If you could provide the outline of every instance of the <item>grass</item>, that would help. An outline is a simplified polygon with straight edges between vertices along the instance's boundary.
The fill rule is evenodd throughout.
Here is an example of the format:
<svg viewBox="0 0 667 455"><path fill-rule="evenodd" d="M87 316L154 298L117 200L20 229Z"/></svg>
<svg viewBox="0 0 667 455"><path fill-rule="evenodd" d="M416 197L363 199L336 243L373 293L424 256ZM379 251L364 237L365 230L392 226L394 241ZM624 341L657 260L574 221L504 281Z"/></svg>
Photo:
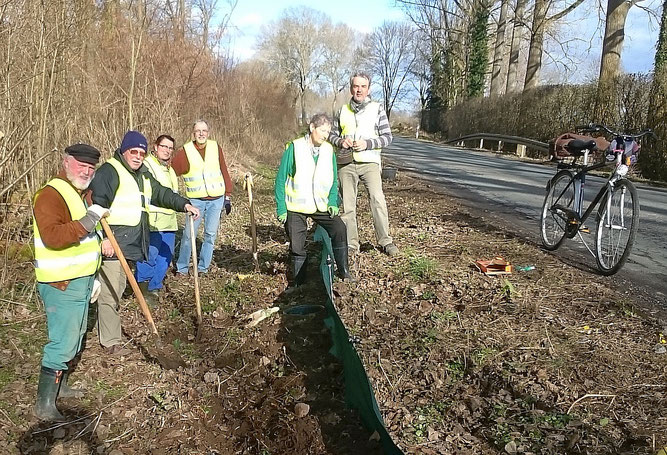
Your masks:
<svg viewBox="0 0 667 455"><path fill-rule="evenodd" d="M436 311L431 312L430 315L431 320L436 323L445 322L449 322L457 319L457 312L450 310L446 310L442 312Z"/></svg>
<svg viewBox="0 0 667 455"><path fill-rule="evenodd" d="M434 428L444 422L447 410L449 406L443 402L434 402L422 407L417 407L416 412L416 417L412 426L415 437L418 442L424 442L428 437L428 427Z"/></svg>
<svg viewBox="0 0 667 455"><path fill-rule="evenodd" d="M516 298L521 296L520 292L518 292L513 284L506 278L504 278L501 285L499 292L500 297L508 301L508 302L512 302Z"/></svg>
<svg viewBox="0 0 667 455"><path fill-rule="evenodd" d="M412 249L408 248L405 251L408 261L406 268L406 273L415 280L426 280L431 279L435 276L439 266L438 262L428 257L419 254Z"/></svg>
<svg viewBox="0 0 667 455"><path fill-rule="evenodd" d="M463 378L465 371L465 367L464 363L459 360L454 360L447 363L446 367L445 367L448 373L448 377L452 379L453 381L457 381Z"/></svg>
<svg viewBox="0 0 667 455"><path fill-rule="evenodd" d="M485 347L486 348L482 348L474 350L471 355L472 360L474 361L476 365L481 366L484 364L487 359L497 353L497 350L493 348L489 348Z"/></svg>
<svg viewBox="0 0 667 455"><path fill-rule="evenodd" d="M106 398L110 401L114 401L124 396L128 392L124 387L119 385L115 386L109 384L103 380L99 380L94 383L93 389L98 392L102 392Z"/></svg>
<svg viewBox="0 0 667 455"><path fill-rule="evenodd" d="M191 360L196 359L201 357L198 352L194 345L195 344L185 342L177 338L172 341L172 344L178 353L183 356Z"/></svg>

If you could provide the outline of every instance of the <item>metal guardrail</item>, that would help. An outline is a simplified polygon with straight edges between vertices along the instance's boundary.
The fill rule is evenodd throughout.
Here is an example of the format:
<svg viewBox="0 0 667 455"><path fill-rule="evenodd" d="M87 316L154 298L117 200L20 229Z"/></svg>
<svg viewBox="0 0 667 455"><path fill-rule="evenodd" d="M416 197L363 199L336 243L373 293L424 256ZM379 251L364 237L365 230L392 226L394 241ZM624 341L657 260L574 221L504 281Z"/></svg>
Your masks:
<svg viewBox="0 0 667 455"><path fill-rule="evenodd" d="M505 135L490 133L475 133L446 141L445 144L455 144L470 140L479 140L480 144L479 148L483 150L484 140L494 141L498 141L499 145L498 149L502 149L502 143L508 143L515 144L523 147L517 147L517 153L521 156L525 156L525 148L530 148L541 152L548 153L549 149L549 145L546 143L532 139L515 136Z"/></svg>

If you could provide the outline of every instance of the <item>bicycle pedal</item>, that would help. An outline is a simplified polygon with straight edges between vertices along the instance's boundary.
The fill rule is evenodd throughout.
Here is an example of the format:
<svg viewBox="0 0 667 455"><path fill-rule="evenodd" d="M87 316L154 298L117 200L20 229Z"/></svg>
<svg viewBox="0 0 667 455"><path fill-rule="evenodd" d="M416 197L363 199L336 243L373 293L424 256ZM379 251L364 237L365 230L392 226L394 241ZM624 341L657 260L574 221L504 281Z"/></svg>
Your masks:
<svg viewBox="0 0 667 455"><path fill-rule="evenodd" d="M579 228L579 232L584 233L590 233L590 228L584 225L583 225Z"/></svg>

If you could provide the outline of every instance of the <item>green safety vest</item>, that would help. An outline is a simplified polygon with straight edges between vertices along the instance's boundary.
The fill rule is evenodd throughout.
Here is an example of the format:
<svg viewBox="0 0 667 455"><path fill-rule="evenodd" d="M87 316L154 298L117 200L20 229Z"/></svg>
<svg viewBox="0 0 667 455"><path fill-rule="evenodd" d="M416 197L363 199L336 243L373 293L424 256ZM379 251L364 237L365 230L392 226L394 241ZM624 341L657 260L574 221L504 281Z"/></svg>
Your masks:
<svg viewBox="0 0 667 455"><path fill-rule="evenodd" d="M342 106L339 118L339 123L341 130L341 135L342 139L349 138L356 140L376 139L379 137L376 131L376 124L380 108L380 104L376 102L370 102L363 110L355 114L351 109L348 103ZM353 157L354 161L363 163L370 162L381 164L381 148L369 149L359 152L353 152Z"/></svg>
<svg viewBox="0 0 667 455"><path fill-rule="evenodd" d="M100 266L101 258L100 238L96 232L89 233L76 244L62 249L53 249L48 247L42 242L40 234L35 218L33 216L33 225L35 252L35 269L37 281L44 283L69 280L95 274ZM67 182L59 178L54 178L45 184L54 188L62 196L69 211L72 220L78 220L85 216L87 209L79 193Z"/></svg>
<svg viewBox="0 0 667 455"><path fill-rule="evenodd" d="M144 192L140 191L137 182L130 172L125 168L123 164L114 157L106 161L115 168L119 177L119 185L114 196L114 200L109 208L110 214L107 219L108 224L120 226L136 226L140 224L141 220L142 212L149 212L149 207L152 194L152 189L149 178L142 175Z"/></svg>
<svg viewBox="0 0 667 455"><path fill-rule="evenodd" d="M329 193L333 184L333 148L330 143L324 142L320 147L317 163L314 161L308 141L303 137L293 141L294 153L294 161L296 170L294 176L288 175L285 185L285 195L287 210L294 212L309 214L327 211Z"/></svg>
<svg viewBox="0 0 667 455"><path fill-rule="evenodd" d="M177 218L175 210L151 205L149 205L149 225L151 231L174 231L178 230ZM169 166L163 165L155 156L151 154L144 159L144 163L159 183L175 192L178 192L178 180L175 171Z"/></svg>
<svg viewBox="0 0 667 455"><path fill-rule="evenodd" d="M183 147L189 162L189 171L183 175L186 191L186 197L191 198L218 197L225 194L225 184L219 161L217 141L207 140L205 152L203 159L192 141L186 143Z"/></svg>

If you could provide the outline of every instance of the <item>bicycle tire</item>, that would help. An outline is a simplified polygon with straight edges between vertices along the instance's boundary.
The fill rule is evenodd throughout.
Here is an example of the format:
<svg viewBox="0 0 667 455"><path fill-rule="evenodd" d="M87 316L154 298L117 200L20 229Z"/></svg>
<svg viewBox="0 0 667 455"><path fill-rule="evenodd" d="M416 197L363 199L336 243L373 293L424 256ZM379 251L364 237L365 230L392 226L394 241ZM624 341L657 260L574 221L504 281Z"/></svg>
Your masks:
<svg viewBox="0 0 667 455"><path fill-rule="evenodd" d="M613 275L625 264L632 248L639 224L639 216L640 208L636 189L630 181L623 179L614 184L614 187L603 196L598 211L598 217L596 235L596 259L599 270L604 275ZM631 225L627 226L629 220Z"/></svg>
<svg viewBox="0 0 667 455"><path fill-rule="evenodd" d="M558 210L557 206L569 209L573 209L574 199L574 194L573 173L568 170L561 170L550 180L542 208L540 224L540 230L542 243L545 249L552 251L558 248L566 237L568 218L563 212Z"/></svg>

